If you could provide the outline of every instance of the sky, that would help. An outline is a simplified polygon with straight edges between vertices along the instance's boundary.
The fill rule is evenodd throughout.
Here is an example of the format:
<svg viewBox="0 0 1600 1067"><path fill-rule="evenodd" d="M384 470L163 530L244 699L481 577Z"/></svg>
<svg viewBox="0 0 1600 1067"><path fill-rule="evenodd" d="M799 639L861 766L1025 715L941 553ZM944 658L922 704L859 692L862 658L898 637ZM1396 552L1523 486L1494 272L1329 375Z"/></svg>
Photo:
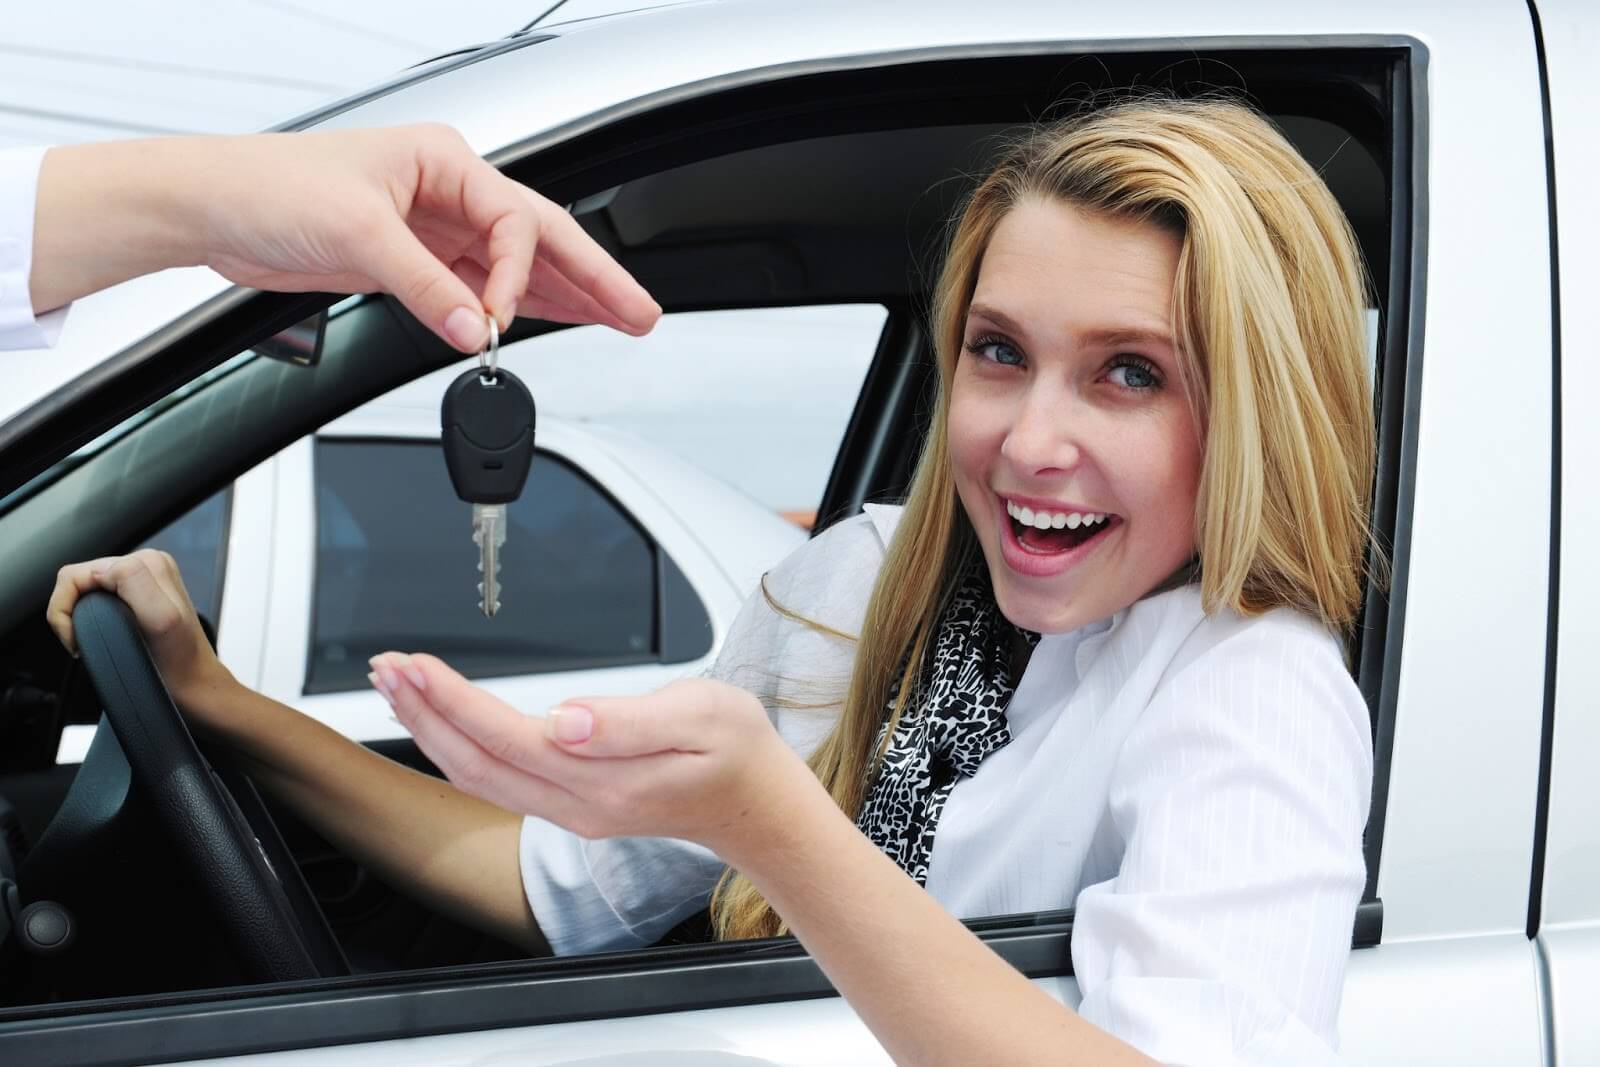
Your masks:
<svg viewBox="0 0 1600 1067"><path fill-rule="evenodd" d="M138 5L101 0L5 0L0 26L0 147L174 133L248 132L272 126L441 53L510 34L554 8L549 23L657 3L662 0L453 0L344 0L332 5L308 0L149 0Z"/></svg>

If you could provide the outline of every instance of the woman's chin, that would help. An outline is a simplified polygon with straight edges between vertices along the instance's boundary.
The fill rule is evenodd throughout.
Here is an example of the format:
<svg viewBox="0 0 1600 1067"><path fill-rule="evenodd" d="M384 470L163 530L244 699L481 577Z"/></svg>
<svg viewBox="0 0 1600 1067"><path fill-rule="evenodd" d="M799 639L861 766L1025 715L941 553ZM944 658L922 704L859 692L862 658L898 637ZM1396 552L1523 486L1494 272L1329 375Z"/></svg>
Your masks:
<svg viewBox="0 0 1600 1067"><path fill-rule="evenodd" d="M991 568L998 608L1007 620L1021 629L1043 634L1058 634L1070 632L1113 613L1115 607L1095 615L1095 608L1077 597L1064 602L1062 598L1041 595L1042 591L1015 589L1006 575L996 574Z"/></svg>

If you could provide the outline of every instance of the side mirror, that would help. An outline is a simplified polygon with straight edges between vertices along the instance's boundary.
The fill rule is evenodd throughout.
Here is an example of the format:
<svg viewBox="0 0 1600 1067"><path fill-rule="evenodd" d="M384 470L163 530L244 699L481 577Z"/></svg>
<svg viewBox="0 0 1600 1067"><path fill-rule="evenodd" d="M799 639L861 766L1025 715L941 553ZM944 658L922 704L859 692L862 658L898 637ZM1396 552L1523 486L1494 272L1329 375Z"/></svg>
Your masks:
<svg viewBox="0 0 1600 1067"><path fill-rule="evenodd" d="M309 367L317 365L320 360L328 316L328 311L324 310L252 346L255 352L272 359L297 365Z"/></svg>

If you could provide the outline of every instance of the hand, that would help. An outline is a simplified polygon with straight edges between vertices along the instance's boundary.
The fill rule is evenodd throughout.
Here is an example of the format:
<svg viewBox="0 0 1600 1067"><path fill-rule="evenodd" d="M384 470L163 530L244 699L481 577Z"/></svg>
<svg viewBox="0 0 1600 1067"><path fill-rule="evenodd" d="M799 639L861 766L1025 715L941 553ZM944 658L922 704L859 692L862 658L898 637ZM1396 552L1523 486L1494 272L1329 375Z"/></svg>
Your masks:
<svg viewBox="0 0 1600 1067"><path fill-rule="evenodd" d="M373 659L374 681L425 754L462 790L507 809L544 818L588 838L616 836L667 836L700 842L727 858L748 842L767 837L778 816L779 783L788 778L817 787L811 771L781 740L756 697L736 687L702 679L681 680L643 697L584 698L566 702L542 719L525 715L477 687L433 656L387 653Z"/></svg>
<svg viewBox="0 0 1600 1067"><path fill-rule="evenodd" d="M390 292L421 322L463 352L479 351L486 339L485 309L506 329L516 313L567 323L601 323L636 335L649 331L661 312L653 300L563 209L495 171L448 126L422 125L386 129L153 140L52 148L41 169L31 290L35 309L45 310L106 285L164 266L204 263L238 284L279 291ZM108 173L115 176L114 192L98 187Z"/></svg>
<svg viewBox="0 0 1600 1067"><path fill-rule="evenodd" d="M72 610L83 594L96 589L111 591L130 606L158 669L174 700L186 710L193 706L195 695L233 678L216 657L203 631L173 558L164 552L146 548L125 557L109 557L61 567L47 608L46 621L67 650L77 655L77 646L72 624Z"/></svg>

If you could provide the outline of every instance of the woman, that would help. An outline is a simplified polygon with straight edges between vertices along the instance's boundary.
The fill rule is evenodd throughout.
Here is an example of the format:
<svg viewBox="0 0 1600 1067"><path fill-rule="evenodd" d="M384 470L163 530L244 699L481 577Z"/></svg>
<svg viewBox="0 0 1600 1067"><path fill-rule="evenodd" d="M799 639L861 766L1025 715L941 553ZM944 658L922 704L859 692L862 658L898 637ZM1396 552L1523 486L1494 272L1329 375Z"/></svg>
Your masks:
<svg viewBox="0 0 1600 1067"><path fill-rule="evenodd" d="M431 656L377 656L373 681L460 792L321 743L317 727L236 686L196 637L177 576L149 557L65 570L51 612L59 630L78 588L109 586L135 602L182 707L257 763L262 781L303 811L332 790L343 814L319 819L334 840L452 910L530 944L547 938L560 952L647 939L709 896L721 937L794 932L887 1048L904 1062L1315 1062L1332 1058L1345 959L1359 890L1372 757L1365 708L1343 662L1339 637L1353 626L1361 592L1373 439L1362 324L1363 281L1349 228L1320 179L1265 121L1235 104L1171 101L1122 104L1034 134L980 184L957 226L934 306L940 389L932 430L904 509L874 509L819 536L773 571L739 618L712 674L644 697L570 700L539 721L500 704ZM1076 906L1073 956L1084 1001L1074 1013L1023 979L951 917ZM428 842L380 796L384 783L411 790ZM508 861L519 826L500 811L522 811L517 902Z"/></svg>

